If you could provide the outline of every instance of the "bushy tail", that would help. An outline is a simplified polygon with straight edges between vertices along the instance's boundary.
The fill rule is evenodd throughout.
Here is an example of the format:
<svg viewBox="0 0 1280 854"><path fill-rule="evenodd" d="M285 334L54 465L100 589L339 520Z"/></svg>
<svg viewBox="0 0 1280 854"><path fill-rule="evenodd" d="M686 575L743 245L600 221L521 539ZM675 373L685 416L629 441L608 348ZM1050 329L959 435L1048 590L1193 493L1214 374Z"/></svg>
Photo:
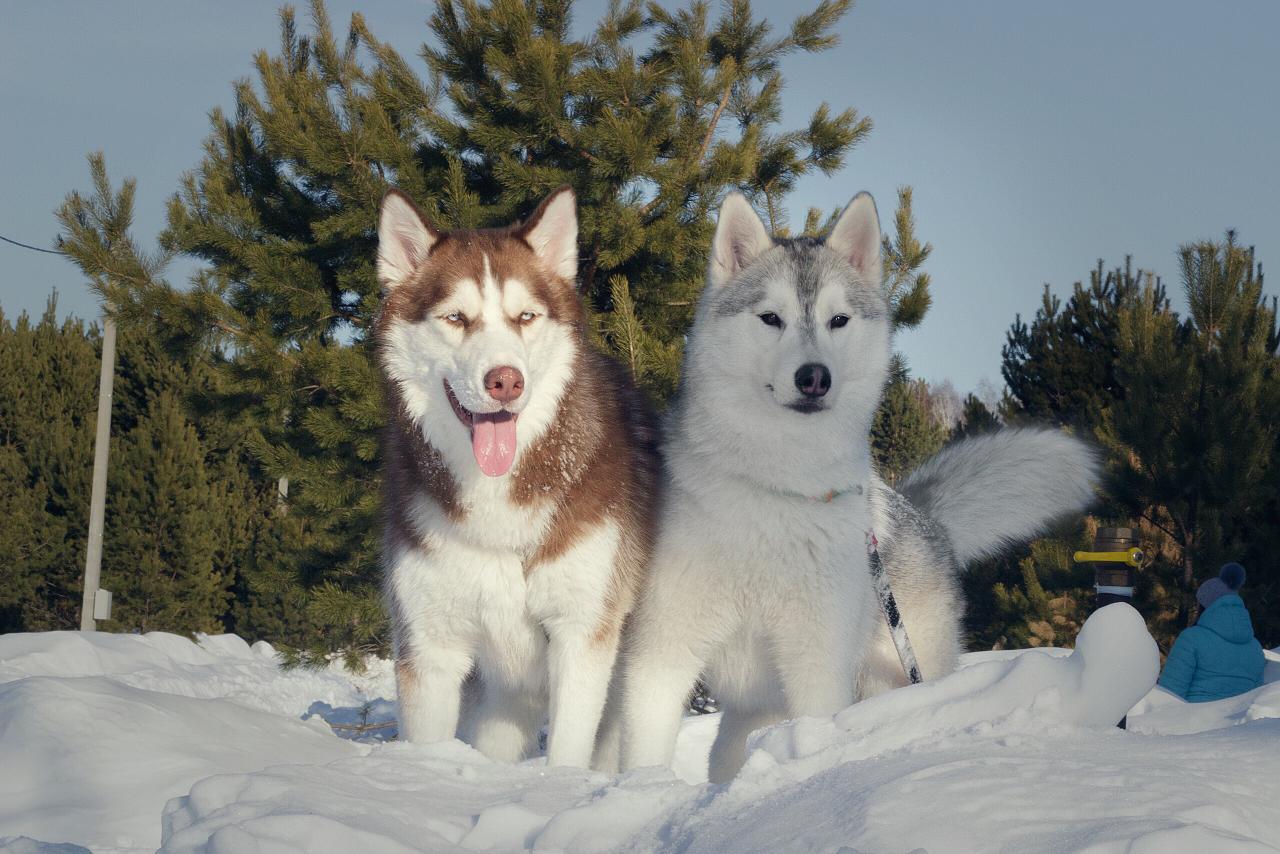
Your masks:
<svg viewBox="0 0 1280 854"><path fill-rule="evenodd" d="M1059 431L1044 429L1008 429L960 441L942 451L906 478L897 490L948 533L957 557L962 565L977 558L991 556L1014 544L1031 539L1058 518L1084 511L1094 500L1093 487L1099 475L1100 457L1088 444Z"/></svg>

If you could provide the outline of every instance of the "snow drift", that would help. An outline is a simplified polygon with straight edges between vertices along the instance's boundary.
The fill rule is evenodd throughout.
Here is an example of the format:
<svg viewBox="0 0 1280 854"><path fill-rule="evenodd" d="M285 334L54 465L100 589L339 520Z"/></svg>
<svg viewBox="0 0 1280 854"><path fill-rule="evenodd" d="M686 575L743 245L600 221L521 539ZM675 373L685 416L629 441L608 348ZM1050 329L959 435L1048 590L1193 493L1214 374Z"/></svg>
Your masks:
<svg viewBox="0 0 1280 854"><path fill-rule="evenodd" d="M1063 650L971 654L960 671L947 678L881 695L830 718L790 721L754 734L748 764L726 787L705 784L706 759L717 717L689 718L681 732L675 772L649 768L619 776L547 767L540 758L512 766L494 763L457 741L430 746L357 743L337 737L321 720L348 722L390 715L393 683L384 662L360 678L337 671L281 671L272 648L227 636L199 638L64 633L0 636L0 852L138 851L191 852L606 851L883 851L1244 852L1280 850L1280 749L1280 656L1271 653L1266 686L1237 698L1192 707L1156 688L1154 648L1133 611L1115 605L1094 616L1073 654ZM1129 709L1128 732L1111 724Z"/></svg>

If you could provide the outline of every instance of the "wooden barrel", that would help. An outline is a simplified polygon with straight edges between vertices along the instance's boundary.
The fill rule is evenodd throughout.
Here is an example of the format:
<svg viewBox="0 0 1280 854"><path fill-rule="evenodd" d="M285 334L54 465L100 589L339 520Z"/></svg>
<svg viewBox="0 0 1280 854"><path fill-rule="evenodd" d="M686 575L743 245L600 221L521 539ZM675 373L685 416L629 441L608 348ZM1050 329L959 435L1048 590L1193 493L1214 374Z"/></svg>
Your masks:
<svg viewBox="0 0 1280 854"><path fill-rule="evenodd" d="M1094 563L1096 595L1095 609L1116 602L1132 603L1134 584L1134 568L1122 563ZM1131 528L1099 528L1096 533L1092 550L1096 552L1120 552L1135 548L1139 545L1135 530Z"/></svg>

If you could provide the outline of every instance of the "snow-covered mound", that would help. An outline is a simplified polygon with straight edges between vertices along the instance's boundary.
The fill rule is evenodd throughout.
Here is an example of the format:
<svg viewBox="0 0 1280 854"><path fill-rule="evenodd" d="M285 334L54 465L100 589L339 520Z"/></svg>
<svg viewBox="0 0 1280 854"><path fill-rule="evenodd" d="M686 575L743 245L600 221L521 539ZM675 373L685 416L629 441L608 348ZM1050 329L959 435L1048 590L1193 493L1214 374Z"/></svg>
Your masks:
<svg viewBox="0 0 1280 854"><path fill-rule="evenodd" d="M169 635L123 636L64 633L0 636L0 852L142 851L187 852L605 851L881 851L1243 852L1280 850L1280 748L1280 656L1272 654L1264 688L1220 703L1188 705L1155 688L1155 653L1136 613L1112 606L1092 618L1075 651L974 654L952 676L862 702L829 719L794 720L755 734L748 764L727 787L705 784L705 764L717 716L687 719L681 732L675 772L645 769L617 776L547 766L540 758L514 766L491 762L459 742L431 745L353 743L332 733L319 717L338 723L390 715L393 686L384 663L360 678L339 671L282 671L271 648L226 636L188 640ZM1111 725L1129 709L1128 732Z"/></svg>
<svg viewBox="0 0 1280 854"><path fill-rule="evenodd" d="M369 671L356 680L337 667L324 671L301 669L281 670L277 652L264 641L251 646L235 635L200 636L198 644L177 635L156 632L145 635L116 635L104 633L54 632L35 634L0 635L0 683L35 676L57 677L104 676L123 685L198 699L226 699L256 709L290 717L302 714L318 703L337 709L362 702L367 694L394 696L394 679L389 663L373 661Z"/></svg>
<svg viewBox="0 0 1280 854"><path fill-rule="evenodd" d="M275 652L266 643L251 647L235 635L203 637L199 644L175 635L154 633L143 636L60 632L0 636L0 838L16 835L88 845L95 850L154 850L161 842L159 814L166 799L187 793L194 781L214 774L251 772L278 763L321 764L360 752L356 744L336 738L320 718L301 721L313 709L362 706L363 697L351 680L336 672L281 671ZM23 851L17 841L8 848Z"/></svg>

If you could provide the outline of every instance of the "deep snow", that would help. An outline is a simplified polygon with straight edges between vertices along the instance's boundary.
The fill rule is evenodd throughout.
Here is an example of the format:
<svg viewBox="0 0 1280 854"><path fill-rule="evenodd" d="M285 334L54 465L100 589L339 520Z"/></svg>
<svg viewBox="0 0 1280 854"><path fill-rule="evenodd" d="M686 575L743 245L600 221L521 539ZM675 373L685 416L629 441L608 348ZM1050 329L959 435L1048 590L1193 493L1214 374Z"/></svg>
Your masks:
<svg viewBox="0 0 1280 854"><path fill-rule="evenodd" d="M702 782L717 716L687 719L681 732L676 771L645 769L616 776L546 766L540 758L513 766L493 763L459 742L428 746L387 743L341 739L325 724L388 720L395 686L385 661L358 677L339 671L280 670L273 649L231 636L202 637L197 644L177 636L58 633L0 636L0 852L74 851L265 852L516 850L961 852L965 851L1238 852L1280 851L1280 656L1269 652L1268 686L1218 703L1188 705L1151 685L1155 653L1135 613L1112 607L1095 616L1073 654L1063 650L970 654L957 674L862 702L829 719L794 720L755 734L749 763L733 783L719 788ZM1131 706L1128 732L1107 724Z"/></svg>

